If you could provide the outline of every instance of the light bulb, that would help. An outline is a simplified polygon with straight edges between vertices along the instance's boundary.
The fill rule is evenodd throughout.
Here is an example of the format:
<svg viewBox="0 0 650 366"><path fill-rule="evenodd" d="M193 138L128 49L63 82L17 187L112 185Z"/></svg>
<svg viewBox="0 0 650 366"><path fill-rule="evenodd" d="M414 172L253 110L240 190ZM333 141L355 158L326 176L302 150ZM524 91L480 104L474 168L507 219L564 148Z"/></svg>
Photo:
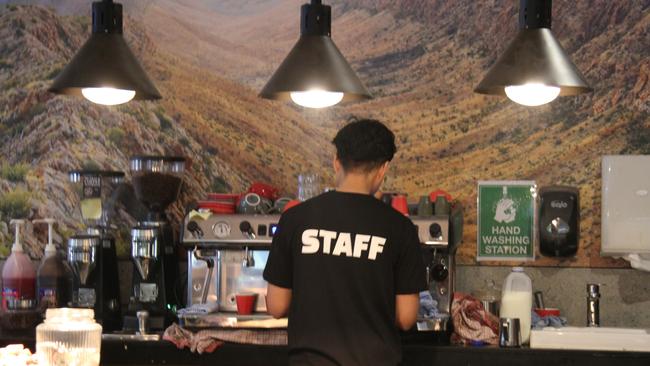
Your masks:
<svg viewBox="0 0 650 366"><path fill-rule="evenodd" d="M327 91L314 89L314 90L299 92L291 92L290 95L293 102L304 107L311 108L323 108L332 106L338 104L343 99L344 93L340 92L329 92Z"/></svg>
<svg viewBox="0 0 650 366"><path fill-rule="evenodd" d="M539 106L550 102L556 99L559 95L561 91L559 87L544 85L546 84L530 83L529 84L510 86L505 87L505 92L508 98L517 103L527 106Z"/></svg>
<svg viewBox="0 0 650 366"><path fill-rule="evenodd" d="M98 88L82 88L82 95L88 100L96 104L109 105L116 105L125 103L133 99L136 93L134 90L129 90L106 87L102 87Z"/></svg>

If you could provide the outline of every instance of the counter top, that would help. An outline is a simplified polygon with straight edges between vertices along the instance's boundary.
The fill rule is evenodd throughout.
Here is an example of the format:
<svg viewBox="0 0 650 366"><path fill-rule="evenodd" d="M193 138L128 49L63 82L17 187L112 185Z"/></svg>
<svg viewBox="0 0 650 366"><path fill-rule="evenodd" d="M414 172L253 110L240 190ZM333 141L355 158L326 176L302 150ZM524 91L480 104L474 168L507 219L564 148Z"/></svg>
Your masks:
<svg viewBox="0 0 650 366"><path fill-rule="evenodd" d="M547 350L524 348L513 348L507 349L489 346L481 347L466 347L446 345L436 345L422 339L410 339L406 338L403 343L403 365L424 366L440 365L451 366L455 365L470 366L492 365L507 366L523 366L546 365L561 366L565 365L608 366L615 364L630 366L646 366L650 364L650 353L564 350ZM167 341L148 342L105 340L102 344L102 365L108 366L129 365L133 366L156 365L176 366L212 364L216 365L223 364L233 366L243 365L287 366L287 347L261 346L226 343L211 354L198 355L186 350L180 350ZM0 346L11 343L22 343L34 350L34 331L29 332L0 332Z"/></svg>
<svg viewBox="0 0 650 366"><path fill-rule="evenodd" d="M629 366L647 366L650 362L650 353L555 350L542 350L526 348L505 349L496 347L476 347L446 346L426 344L411 344L407 342L403 347L403 365L423 366L442 365L448 366L455 365L471 366L481 365L518 366L551 365L556 366L569 365L610 366L614 363ZM211 354L200 355L191 353L187 350L179 350L169 342L121 342L111 341L102 343L102 365L110 366L125 365L178 365L225 364L233 366L270 365L287 366L287 348L274 346L257 346L226 343Z"/></svg>

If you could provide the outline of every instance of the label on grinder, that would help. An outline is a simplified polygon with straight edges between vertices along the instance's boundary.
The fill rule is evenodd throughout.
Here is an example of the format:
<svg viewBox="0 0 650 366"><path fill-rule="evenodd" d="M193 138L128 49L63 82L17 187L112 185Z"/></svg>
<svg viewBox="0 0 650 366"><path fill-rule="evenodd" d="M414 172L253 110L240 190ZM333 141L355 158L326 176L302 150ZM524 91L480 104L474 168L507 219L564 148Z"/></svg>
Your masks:
<svg viewBox="0 0 650 366"><path fill-rule="evenodd" d="M83 198L101 198L101 176L82 176L83 194Z"/></svg>

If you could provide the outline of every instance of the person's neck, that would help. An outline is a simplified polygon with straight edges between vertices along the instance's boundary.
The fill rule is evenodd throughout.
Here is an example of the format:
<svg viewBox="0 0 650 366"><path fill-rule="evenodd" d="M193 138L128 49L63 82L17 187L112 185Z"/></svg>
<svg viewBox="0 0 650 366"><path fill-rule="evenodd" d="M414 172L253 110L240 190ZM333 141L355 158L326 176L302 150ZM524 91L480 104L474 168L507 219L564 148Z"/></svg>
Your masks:
<svg viewBox="0 0 650 366"><path fill-rule="evenodd" d="M371 195L372 191L372 182L365 175L351 174L347 174L336 188L337 192L352 193Z"/></svg>

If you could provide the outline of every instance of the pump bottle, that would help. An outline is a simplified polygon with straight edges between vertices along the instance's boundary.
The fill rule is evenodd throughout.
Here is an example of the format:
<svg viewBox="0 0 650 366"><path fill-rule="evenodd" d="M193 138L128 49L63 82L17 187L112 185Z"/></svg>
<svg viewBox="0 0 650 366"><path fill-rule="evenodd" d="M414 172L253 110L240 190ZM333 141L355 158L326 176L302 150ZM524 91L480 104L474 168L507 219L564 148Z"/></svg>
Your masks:
<svg viewBox="0 0 650 366"><path fill-rule="evenodd" d="M46 246L43 258L37 272L37 293L40 309L55 308L64 307L67 302L67 287L66 270L63 261L58 254L52 240L52 231L55 220L50 218L46 218L41 220L34 220L34 223L46 223L48 226L48 242Z"/></svg>
<svg viewBox="0 0 650 366"><path fill-rule="evenodd" d="M11 220L9 223L15 225L15 240L11 250L11 254L6 261L2 271L2 309L7 311L7 301L18 300L35 300L35 281L36 273L33 265L28 255L24 253L23 248L20 242L20 227L26 222L23 220Z"/></svg>

